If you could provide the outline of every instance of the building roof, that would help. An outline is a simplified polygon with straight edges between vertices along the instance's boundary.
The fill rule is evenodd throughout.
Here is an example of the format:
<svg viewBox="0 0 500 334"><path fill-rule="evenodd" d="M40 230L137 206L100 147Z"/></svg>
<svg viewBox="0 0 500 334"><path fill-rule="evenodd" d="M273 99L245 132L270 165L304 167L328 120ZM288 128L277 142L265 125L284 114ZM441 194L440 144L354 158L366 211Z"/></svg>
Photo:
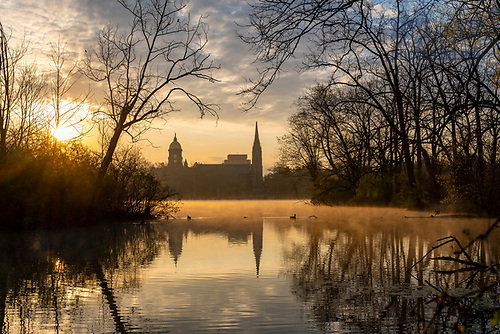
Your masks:
<svg viewBox="0 0 500 334"><path fill-rule="evenodd" d="M241 164L245 165L248 164L248 166L251 162L247 158L247 154L228 154L226 160L224 160L224 164Z"/></svg>
<svg viewBox="0 0 500 334"><path fill-rule="evenodd" d="M174 141L170 144L169 149L170 150L182 150L181 146L179 142L177 140L176 133L173 140Z"/></svg>

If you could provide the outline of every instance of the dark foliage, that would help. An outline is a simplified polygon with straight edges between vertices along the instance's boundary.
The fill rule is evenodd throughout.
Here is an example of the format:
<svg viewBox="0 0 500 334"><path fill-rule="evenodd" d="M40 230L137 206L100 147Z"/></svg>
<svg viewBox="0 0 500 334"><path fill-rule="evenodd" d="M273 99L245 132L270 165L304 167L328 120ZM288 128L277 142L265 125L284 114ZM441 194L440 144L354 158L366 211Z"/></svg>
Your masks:
<svg viewBox="0 0 500 334"><path fill-rule="evenodd" d="M154 208L157 204L170 196L170 192L159 184L148 171L147 166L139 156L134 156L135 161L141 161L142 165L129 163L133 159L126 157L119 162L134 168L125 169L114 168L106 177L101 185L97 188L98 159L94 154L80 143L74 142L66 144L50 141L44 146L39 147L36 151L10 150L5 162L0 169L0 229L26 229L38 227L49 227L97 223L106 219L140 217L152 217Z"/></svg>
<svg viewBox="0 0 500 334"><path fill-rule="evenodd" d="M253 47L258 62L262 63L260 79L243 92L250 93L250 103L255 102L274 80L286 61L300 57L300 70L319 70L324 79L306 91L297 103L297 112L289 118L289 132L281 138L281 155L287 167L307 169L314 187L313 200L323 203L361 202L402 205L414 208L445 204L455 209L490 215L499 215L498 176L499 109L498 54L500 36L497 31L499 5L497 1L385 1L359 2L355 1L311 2L299 0L263 1L253 4L250 19L251 33L242 39ZM306 50L303 56L299 51Z"/></svg>

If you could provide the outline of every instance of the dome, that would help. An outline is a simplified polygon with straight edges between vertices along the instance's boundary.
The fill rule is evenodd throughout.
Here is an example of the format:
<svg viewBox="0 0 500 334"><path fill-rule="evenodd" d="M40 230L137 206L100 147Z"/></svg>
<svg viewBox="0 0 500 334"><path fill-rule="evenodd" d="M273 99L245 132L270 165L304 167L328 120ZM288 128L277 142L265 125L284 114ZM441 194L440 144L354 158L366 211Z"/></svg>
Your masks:
<svg viewBox="0 0 500 334"><path fill-rule="evenodd" d="M176 134L175 134L173 142L170 144L169 149L170 150L182 150L181 146L179 142L177 140Z"/></svg>

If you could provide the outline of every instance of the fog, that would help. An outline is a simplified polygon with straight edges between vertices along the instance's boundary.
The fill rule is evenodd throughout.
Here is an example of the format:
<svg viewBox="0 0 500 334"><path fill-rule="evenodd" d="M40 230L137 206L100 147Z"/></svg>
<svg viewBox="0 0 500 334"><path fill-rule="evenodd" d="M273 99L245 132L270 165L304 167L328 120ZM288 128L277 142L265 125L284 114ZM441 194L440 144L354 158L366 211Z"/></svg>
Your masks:
<svg viewBox="0 0 500 334"><path fill-rule="evenodd" d="M386 207L320 206L314 205L305 200L252 200L192 201L181 202L179 211L173 215L177 220L187 220L188 215L193 221L206 218L229 219L235 224L249 220L271 220L276 223L300 225L310 228L316 226L345 229L357 231L364 233L378 231L389 228L396 228L404 234L423 235L427 240L437 242L437 240L447 236L452 235L466 242L484 232L492 223L494 219L479 218L441 213L437 214L433 211L415 211L399 208ZM291 218L294 214L296 218Z"/></svg>

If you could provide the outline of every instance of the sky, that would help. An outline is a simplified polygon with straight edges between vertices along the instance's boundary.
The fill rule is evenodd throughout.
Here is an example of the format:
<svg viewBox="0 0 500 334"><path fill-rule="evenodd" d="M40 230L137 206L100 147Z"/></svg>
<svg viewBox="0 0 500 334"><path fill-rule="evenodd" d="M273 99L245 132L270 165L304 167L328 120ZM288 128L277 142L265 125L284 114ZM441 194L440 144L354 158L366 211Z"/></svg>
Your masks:
<svg viewBox="0 0 500 334"><path fill-rule="evenodd" d="M244 24L248 23L249 6L245 0L187 0L190 17L197 18L202 14L209 27L207 51L221 68L213 73L220 82L197 84L195 92L203 101L220 105L218 118L208 115L201 118L195 106L187 104L175 105L182 110L169 115L165 122L158 122L142 137L146 140L139 143L143 155L153 163L167 162L168 148L175 134L183 149L183 156L191 166L194 162L207 163L222 163L228 154L237 153L251 155L255 125L258 121L265 171L273 167L278 157L278 145L277 138L286 133L288 117L295 111L295 103L305 88L309 87L317 81L314 73L297 73L292 63L264 94L254 109L245 112L240 108L245 101L243 96L237 95L248 78L257 79L258 73L250 47L240 40L238 33L245 33ZM6 30L12 34L13 40L25 39L29 44L29 53L25 61L35 60L42 69L47 62L51 44L59 41L66 44L66 50L76 59L83 56L85 50L95 48L97 33L107 25L126 26L130 20L128 14L115 0L1 0L0 5L0 20Z"/></svg>

